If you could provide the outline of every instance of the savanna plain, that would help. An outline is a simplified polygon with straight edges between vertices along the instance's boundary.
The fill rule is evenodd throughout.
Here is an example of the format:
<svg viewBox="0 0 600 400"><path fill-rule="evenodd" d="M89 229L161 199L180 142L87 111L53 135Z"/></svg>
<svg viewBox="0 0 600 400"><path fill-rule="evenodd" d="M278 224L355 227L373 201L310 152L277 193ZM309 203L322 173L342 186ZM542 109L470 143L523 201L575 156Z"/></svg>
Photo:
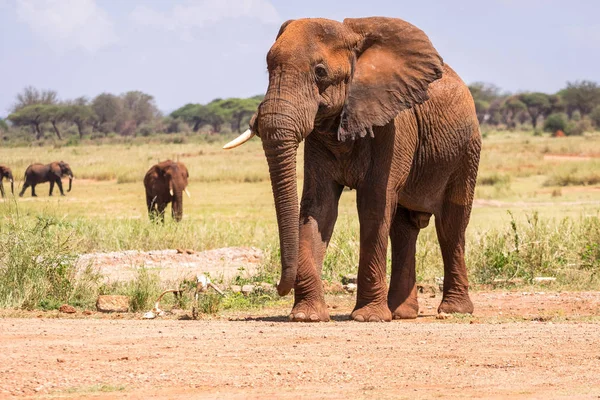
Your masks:
<svg viewBox="0 0 600 400"><path fill-rule="evenodd" d="M422 398L599 398L600 386L600 133L556 138L524 132L491 132L485 132L476 196L467 238L467 262L475 313L439 320L436 311L442 296L438 288L443 269L433 221L419 236L417 251L420 316L417 320L364 324L347 321L356 297L347 284L358 269L358 227L354 190L343 191L336 228L325 259L322 276L332 322L315 324L288 323L287 316L293 301L291 296L280 298L271 288L279 276L278 236L267 165L258 139L229 152L220 148L228 139L219 135L165 135L108 141L87 139L76 145L0 148L0 161L14 169L16 195L21 188L24 169L32 162L68 161L74 173L73 189L68 195L48 197L48 184L37 186L38 198L7 196L0 204L0 397L79 398ZM190 171L189 198L184 198L182 222L174 223L168 214L164 225L148 220L142 178L151 165L168 158L184 162ZM101 314L94 307L99 295L127 295L130 299L129 313ZM227 294L223 297L210 290L194 298L194 275L205 274ZM160 306L166 313L154 319L142 319L164 289L181 289L181 296L165 295ZM255 285L250 293L233 292L232 286ZM302 186L302 151L299 153L298 186ZM62 305L72 306L74 313L59 312Z"/></svg>

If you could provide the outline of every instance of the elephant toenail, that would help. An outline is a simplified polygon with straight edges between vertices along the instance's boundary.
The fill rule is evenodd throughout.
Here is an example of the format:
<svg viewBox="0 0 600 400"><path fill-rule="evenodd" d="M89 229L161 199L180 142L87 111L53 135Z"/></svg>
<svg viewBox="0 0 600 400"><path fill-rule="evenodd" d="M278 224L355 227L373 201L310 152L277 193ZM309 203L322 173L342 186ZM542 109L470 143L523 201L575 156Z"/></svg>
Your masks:
<svg viewBox="0 0 600 400"><path fill-rule="evenodd" d="M364 316L360 315L356 315L354 318L355 321L359 322L363 322L365 321Z"/></svg>
<svg viewBox="0 0 600 400"><path fill-rule="evenodd" d="M374 315L373 315L369 318L369 322L380 322L380 318Z"/></svg>
<svg viewBox="0 0 600 400"><path fill-rule="evenodd" d="M315 322L319 320L319 318L317 314L311 314L310 317L309 317L311 321L315 321Z"/></svg>
<svg viewBox="0 0 600 400"><path fill-rule="evenodd" d="M295 320L297 321L301 321L306 319L306 317L305 313L301 312L300 312L296 314L295 315Z"/></svg>

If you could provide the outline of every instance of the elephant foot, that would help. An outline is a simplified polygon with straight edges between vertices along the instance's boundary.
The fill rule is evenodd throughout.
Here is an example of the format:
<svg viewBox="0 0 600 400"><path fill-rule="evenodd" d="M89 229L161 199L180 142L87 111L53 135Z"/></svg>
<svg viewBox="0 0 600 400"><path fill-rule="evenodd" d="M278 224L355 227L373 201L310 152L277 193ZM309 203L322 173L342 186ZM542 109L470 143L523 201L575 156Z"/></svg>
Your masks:
<svg viewBox="0 0 600 400"><path fill-rule="evenodd" d="M413 303L407 301L399 306L394 310L392 310L392 317L394 320L405 319L416 319L418 316L418 303L413 304Z"/></svg>
<svg viewBox="0 0 600 400"><path fill-rule="evenodd" d="M32 197L38 197L37 194L32 194Z"/></svg>
<svg viewBox="0 0 600 400"><path fill-rule="evenodd" d="M289 315L289 320L296 322L325 322L329 321L329 314L327 310L327 307L323 300L313 301L303 299L297 301Z"/></svg>
<svg viewBox="0 0 600 400"><path fill-rule="evenodd" d="M461 314L472 314L474 309L473 304L467 292L463 294L448 294L444 296L440 305L438 309L439 314L443 313L448 314L458 313Z"/></svg>
<svg viewBox="0 0 600 400"><path fill-rule="evenodd" d="M382 302L380 303L369 303L359 308L355 308L350 317L352 320L359 322L388 322L392 320L392 314L386 302Z"/></svg>

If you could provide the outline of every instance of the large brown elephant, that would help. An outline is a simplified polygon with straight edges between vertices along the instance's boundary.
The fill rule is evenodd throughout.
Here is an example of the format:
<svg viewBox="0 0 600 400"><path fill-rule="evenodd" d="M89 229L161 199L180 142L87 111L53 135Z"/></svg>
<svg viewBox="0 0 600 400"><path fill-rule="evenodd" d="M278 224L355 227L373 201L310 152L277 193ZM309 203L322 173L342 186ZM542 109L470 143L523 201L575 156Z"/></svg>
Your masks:
<svg viewBox="0 0 600 400"><path fill-rule="evenodd" d="M437 311L448 313L471 313L474 309L468 293L468 282L464 257L465 230L469 221L480 154L481 138L473 100L467 87L455 72L444 63L426 35L416 27L400 19L373 17L346 20L342 23L324 19L304 19L284 22L267 56L270 86L251 123L251 130L225 148L241 144L255 134L261 138L269 169L279 229L282 269L278 292L284 296L294 287L295 302L289 318L295 321L325 321L329 319L321 282L322 261L337 218L339 198L345 186L356 189L360 234L357 299L351 318L357 321L381 321L417 317L418 311L415 271L415 251L418 231L428 225L431 215L435 215L435 223L443 257L444 275L443 298ZM297 146L305 139L304 185L300 207L298 203L296 177ZM392 270L389 291L386 282L386 254L389 237L392 245Z"/></svg>
<svg viewBox="0 0 600 400"><path fill-rule="evenodd" d="M5 196L5 192L2 180L6 178L10 183L11 185L11 192L14 196L14 181L12 172L10 168L6 166L2 165L0 165L0 192L2 197L4 198Z"/></svg>
<svg viewBox="0 0 600 400"><path fill-rule="evenodd" d="M36 198L35 187L36 185L41 183L50 182L49 196L52 196L55 183L58 186L61 196L65 196L62 185L62 176L69 176L69 186L67 191L70 192L72 187L73 174L69 164L63 161L57 161L46 165L37 163L29 165L25 172L25 182L19 195L21 198L28 187L31 187L31 195Z"/></svg>
<svg viewBox="0 0 600 400"><path fill-rule="evenodd" d="M187 189L189 174L187 168L183 163L166 160L151 167L147 172L144 179L144 183L146 194L146 199L149 216L151 220L158 217L164 222L164 211L168 203L172 202L172 216L177 221L181 221L183 214L183 192L190 196Z"/></svg>

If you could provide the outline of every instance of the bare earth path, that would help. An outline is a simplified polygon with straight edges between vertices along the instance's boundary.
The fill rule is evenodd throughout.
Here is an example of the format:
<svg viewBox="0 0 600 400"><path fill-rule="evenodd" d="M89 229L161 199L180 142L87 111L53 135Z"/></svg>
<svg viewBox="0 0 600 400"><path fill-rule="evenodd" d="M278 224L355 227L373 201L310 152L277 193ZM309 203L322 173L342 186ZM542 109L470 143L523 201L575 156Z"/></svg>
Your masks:
<svg viewBox="0 0 600 400"><path fill-rule="evenodd" d="M369 324L344 321L352 307L351 295L327 298L335 321L321 324L292 324L284 321L287 308L256 311L199 321L170 319L140 320L138 315L104 317L97 314L67 318L51 312L30 318L0 318L0 397L71 398L215 398L260 399L325 398L545 398L599 398L600 391L600 293L480 292L472 296L478 308L474 317L458 317L448 320L437 320L433 315L439 299L423 296L420 303L425 315L415 321Z"/></svg>

